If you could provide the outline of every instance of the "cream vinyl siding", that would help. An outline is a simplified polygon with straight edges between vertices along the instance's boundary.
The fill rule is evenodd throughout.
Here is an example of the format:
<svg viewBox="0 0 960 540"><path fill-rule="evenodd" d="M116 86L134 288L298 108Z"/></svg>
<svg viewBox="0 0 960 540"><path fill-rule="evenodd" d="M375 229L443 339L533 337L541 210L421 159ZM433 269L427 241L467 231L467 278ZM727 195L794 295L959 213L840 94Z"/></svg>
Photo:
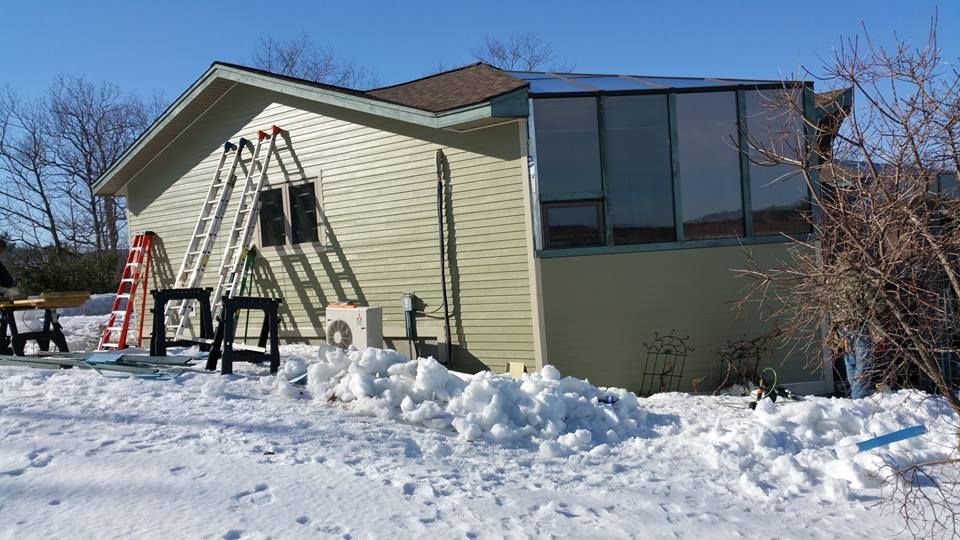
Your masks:
<svg viewBox="0 0 960 540"><path fill-rule="evenodd" d="M468 370L486 367L502 372L511 360L534 366L533 337L523 172L519 131L515 122L462 134L422 127L238 85L203 115L132 179L126 188L131 231L152 230L160 236L151 282L153 288L172 286L225 141L246 137L256 142L256 131L277 125L286 130L290 141L280 139L268 175L271 186L298 181L315 181L323 222L320 243L264 248L255 268L253 295L282 296L281 337L290 342L315 341L322 335L325 305L342 297L383 308L387 336L402 333L401 293L414 292L426 303L425 315L418 319L418 334L432 338L442 335L436 196L435 152L442 148L449 162L445 231L449 255L447 263L454 368ZM231 203L202 285L212 287L235 208ZM259 328L259 319L251 318L250 334ZM232 199L239 199L240 177Z"/></svg>

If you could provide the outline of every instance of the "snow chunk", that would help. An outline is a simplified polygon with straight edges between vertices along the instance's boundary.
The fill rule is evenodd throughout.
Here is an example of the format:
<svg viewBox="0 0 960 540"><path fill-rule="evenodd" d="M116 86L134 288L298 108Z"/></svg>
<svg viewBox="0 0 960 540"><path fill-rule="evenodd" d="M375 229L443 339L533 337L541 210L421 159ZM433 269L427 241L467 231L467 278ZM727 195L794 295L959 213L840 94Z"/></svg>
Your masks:
<svg viewBox="0 0 960 540"><path fill-rule="evenodd" d="M213 398L214 397L221 397L225 395L227 382L225 378L221 376L214 376L202 385L201 392L204 396Z"/></svg>

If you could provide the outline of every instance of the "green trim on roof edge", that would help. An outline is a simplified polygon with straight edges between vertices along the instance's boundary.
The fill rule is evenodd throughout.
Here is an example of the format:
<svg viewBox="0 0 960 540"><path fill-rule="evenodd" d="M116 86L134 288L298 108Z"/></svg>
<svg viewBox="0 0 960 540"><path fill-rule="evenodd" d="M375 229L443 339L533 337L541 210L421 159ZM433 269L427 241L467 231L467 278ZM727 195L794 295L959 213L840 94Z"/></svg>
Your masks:
<svg viewBox="0 0 960 540"><path fill-rule="evenodd" d="M110 186L111 181L127 166L142 147L153 139L190 105L192 101L214 82L220 80L233 82L223 95L238 83L322 103L333 106L437 129L451 129L482 120L496 118L521 118L527 116L527 88L522 88L475 105L449 111L434 113L362 95L358 92L325 85L318 85L256 71L252 71L215 62L201 77L187 88L104 173L94 185L94 194L103 196L116 194L143 169L132 171L120 185ZM169 140L174 140L177 135L172 135Z"/></svg>

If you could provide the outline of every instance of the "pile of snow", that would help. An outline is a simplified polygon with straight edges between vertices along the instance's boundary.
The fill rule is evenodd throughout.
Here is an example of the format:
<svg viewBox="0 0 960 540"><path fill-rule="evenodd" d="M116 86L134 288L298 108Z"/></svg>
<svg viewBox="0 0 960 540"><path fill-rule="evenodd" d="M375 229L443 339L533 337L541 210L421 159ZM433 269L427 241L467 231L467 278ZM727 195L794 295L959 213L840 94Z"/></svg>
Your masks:
<svg viewBox="0 0 960 540"><path fill-rule="evenodd" d="M374 416L392 418L434 429L454 429L462 440L485 440L520 446L533 446L547 457L558 457L577 451L589 450L602 455L610 445L640 434L646 415L634 394L620 388L598 388L584 380L562 376L552 365L518 379L483 371L465 380L431 358L412 360L394 351L370 348L362 352L354 350L347 352L325 345L320 350L318 361L309 365L302 359L288 359L283 372L288 379L307 371L308 389L316 400L349 402L354 409Z"/></svg>
<svg viewBox="0 0 960 540"><path fill-rule="evenodd" d="M105 316L110 313L115 296L115 292L105 294L93 294L82 306L74 308L67 308L59 310L61 317L86 316Z"/></svg>
<svg viewBox="0 0 960 540"><path fill-rule="evenodd" d="M891 472L890 466L901 466L944 458L955 445L955 428L959 420L943 400L921 392L905 390L874 395L867 399L809 398L800 402L762 400L754 412L747 409L735 421L716 419L712 426L702 423L689 426L677 435L682 443L697 446L696 459L709 469L739 474L737 485L743 496L757 498L793 496L819 491L827 500L846 500L854 493L878 489ZM927 426L929 433L868 452L858 452L855 443L917 425ZM715 399L687 396L688 408L718 407ZM666 396L654 396L644 402L644 406L655 409ZM635 446L646 446L644 441L630 441Z"/></svg>
<svg viewBox="0 0 960 540"><path fill-rule="evenodd" d="M61 323L70 351L91 351L96 349L99 341L102 326L106 324L115 295L114 293L92 295L83 306L59 310ZM137 309L133 315L129 331L135 338L137 329ZM40 318L42 322L42 312L40 312ZM149 333L149 328L144 330ZM127 341L132 342L133 338Z"/></svg>

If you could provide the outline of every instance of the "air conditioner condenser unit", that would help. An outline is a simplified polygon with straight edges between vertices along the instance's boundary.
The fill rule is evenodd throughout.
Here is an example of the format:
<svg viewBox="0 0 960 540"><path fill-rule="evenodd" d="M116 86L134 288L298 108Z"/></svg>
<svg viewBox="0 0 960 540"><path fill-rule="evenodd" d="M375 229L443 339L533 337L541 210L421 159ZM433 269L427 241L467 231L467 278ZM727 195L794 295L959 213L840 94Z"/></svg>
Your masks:
<svg viewBox="0 0 960 540"><path fill-rule="evenodd" d="M326 313L326 341L330 344L345 350L352 345L359 350L363 350L369 347L383 348L383 330L382 311L380 307L357 306L345 304L332 304L327 306Z"/></svg>

